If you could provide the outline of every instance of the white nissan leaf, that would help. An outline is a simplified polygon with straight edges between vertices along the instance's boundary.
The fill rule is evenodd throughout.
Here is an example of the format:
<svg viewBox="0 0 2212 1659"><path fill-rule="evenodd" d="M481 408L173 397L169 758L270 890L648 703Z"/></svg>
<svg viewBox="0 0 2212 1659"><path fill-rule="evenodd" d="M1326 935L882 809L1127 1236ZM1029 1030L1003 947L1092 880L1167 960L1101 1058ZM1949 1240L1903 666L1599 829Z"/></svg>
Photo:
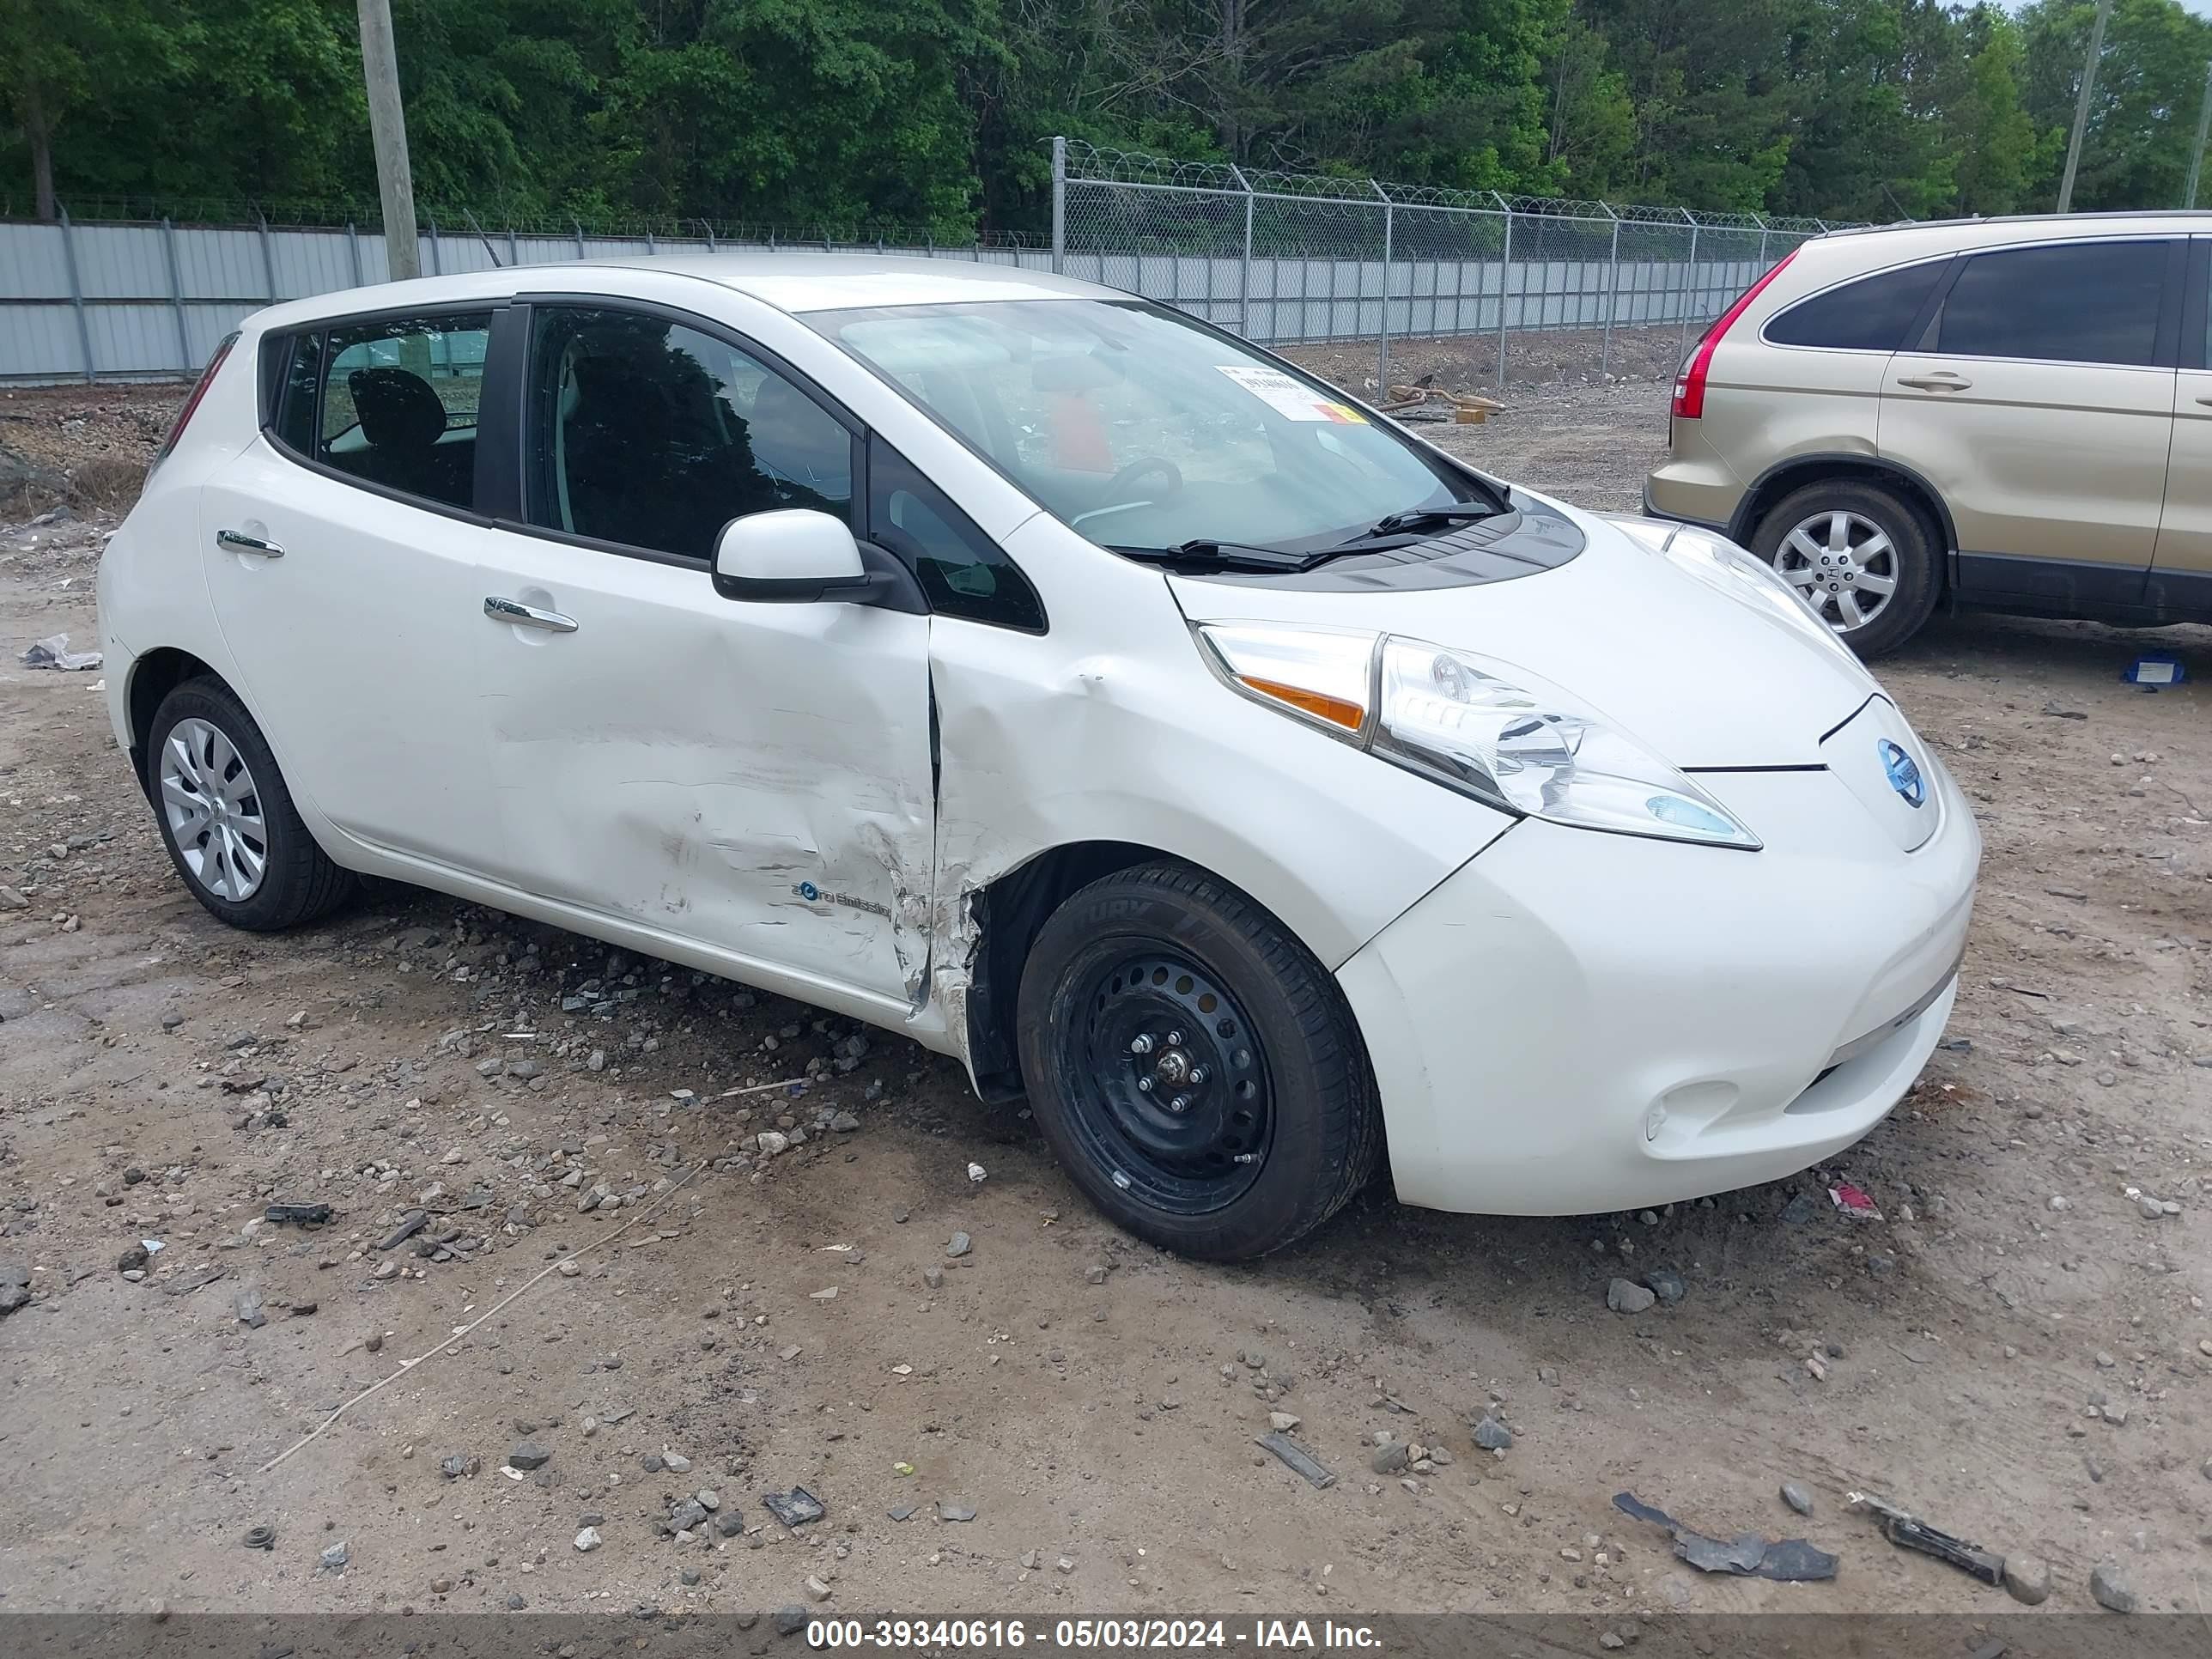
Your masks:
<svg viewBox="0 0 2212 1659"><path fill-rule="evenodd" d="M327 913L364 873L421 884L819 1005L957 1057L987 1098L1025 1097L1069 1176L1131 1232L1200 1258L1243 1258L1285 1245L1331 1216L1385 1158L1404 1202L1472 1212L1571 1213L1660 1204L1789 1175L1863 1138L1914 1082L1951 1011L1980 848L1967 803L1881 688L1764 564L1705 531L1593 514L1481 474L1291 365L1176 313L1101 288L1010 267L786 253L502 270L334 295L258 313L215 356L100 573L110 713L185 884L224 921L277 930Z"/></svg>

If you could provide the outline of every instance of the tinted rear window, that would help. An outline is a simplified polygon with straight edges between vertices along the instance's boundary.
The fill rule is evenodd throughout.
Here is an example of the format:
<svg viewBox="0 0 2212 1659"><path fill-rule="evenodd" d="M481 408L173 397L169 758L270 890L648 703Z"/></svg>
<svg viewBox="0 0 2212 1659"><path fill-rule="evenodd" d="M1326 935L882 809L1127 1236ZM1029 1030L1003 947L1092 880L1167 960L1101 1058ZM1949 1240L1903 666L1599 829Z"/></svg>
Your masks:
<svg viewBox="0 0 2212 1659"><path fill-rule="evenodd" d="M1929 298L1948 261L1938 259L1866 277L1809 298L1779 314L1766 325L1764 337L1771 343L1888 352L1899 349L1905 331Z"/></svg>
<svg viewBox="0 0 2212 1659"><path fill-rule="evenodd" d="M2169 248L2162 241L2066 244L2000 251L1972 257L1946 297L1937 327L1936 349L1942 353L2032 360L2142 365L2155 362L2157 327Z"/></svg>

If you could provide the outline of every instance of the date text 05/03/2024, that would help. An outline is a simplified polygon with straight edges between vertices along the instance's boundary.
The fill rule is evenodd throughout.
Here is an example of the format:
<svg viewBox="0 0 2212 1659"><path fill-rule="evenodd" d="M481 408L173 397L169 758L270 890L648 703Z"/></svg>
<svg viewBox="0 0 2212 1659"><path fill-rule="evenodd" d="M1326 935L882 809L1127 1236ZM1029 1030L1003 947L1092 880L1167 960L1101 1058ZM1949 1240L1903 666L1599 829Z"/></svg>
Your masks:
<svg viewBox="0 0 2212 1659"><path fill-rule="evenodd" d="M806 1627L807 1645L818 1650L972 1648L990 1652L1033 1646L1060 1650L1177 1651L1243 1649L1259 1651L1379 1650L1382 1645L1379 1634L1368 1626L1300 1619L1261 1619L1235 1622L1217 1619L1060 1619L1048 1625L1016 1619L847 1619L812 1620Z"/></svg>

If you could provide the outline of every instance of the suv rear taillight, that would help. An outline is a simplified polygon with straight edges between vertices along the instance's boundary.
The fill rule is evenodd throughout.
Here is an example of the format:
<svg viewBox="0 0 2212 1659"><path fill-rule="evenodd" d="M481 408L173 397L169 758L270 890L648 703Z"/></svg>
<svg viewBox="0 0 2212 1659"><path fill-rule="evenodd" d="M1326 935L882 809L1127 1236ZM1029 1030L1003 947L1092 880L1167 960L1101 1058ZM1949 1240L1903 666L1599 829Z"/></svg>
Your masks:
<svg viewBox="0 0 2212 1659"><path fill-rule="evenodd" d="M216 348L207 365L182 407L149 468L149 474L171 454L182 437L186 427L240 336L234 331L223 338Z"/></svg>
<svg viewBox="0 0 2212 1659"><path fill-rule="evenodd" d="M1765 289L1794 258L1796 250L1793 248L1737 298L1701 336L1687 363L1678 373L1672 400L1672 416L1678 419L1697 419L1702 417L1708 372L1713 353L1730 327Z"/></svg>

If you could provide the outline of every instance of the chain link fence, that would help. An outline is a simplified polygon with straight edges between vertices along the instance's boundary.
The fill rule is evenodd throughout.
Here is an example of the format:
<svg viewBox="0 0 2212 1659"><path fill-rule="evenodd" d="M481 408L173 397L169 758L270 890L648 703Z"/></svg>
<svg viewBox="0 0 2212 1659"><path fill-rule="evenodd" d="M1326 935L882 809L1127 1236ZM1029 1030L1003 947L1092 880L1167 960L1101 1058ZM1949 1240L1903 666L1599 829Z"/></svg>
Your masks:
<svg viewBox="0 0 2212 1659"><path fill-rule="evenodd" d="M1803 240L1840 227L1820 221L1469 192L1187 161L1054 140L1052 268L1176 306L1268 346L1374 340L1376 386L1389 387L1390 341L1412 337L1493 337L1497 384L1504 388L1514 331L1575 330L1596 333L1599 373L1610 372L1616 331L1674 329L1680 350L1743 289Z"/></svg>

